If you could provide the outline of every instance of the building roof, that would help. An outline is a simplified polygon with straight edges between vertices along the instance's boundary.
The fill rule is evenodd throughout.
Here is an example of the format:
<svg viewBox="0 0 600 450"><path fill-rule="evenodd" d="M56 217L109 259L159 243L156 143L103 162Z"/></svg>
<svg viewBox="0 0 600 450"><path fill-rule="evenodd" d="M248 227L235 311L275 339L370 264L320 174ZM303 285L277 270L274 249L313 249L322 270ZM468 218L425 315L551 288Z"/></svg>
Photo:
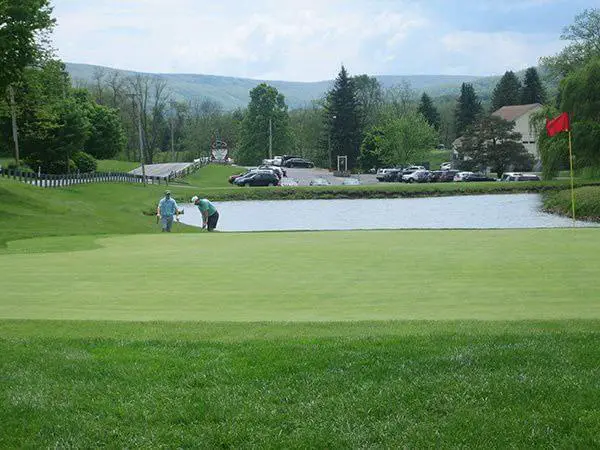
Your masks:
<svg viewBox="0 0 600 450"><path fill-rule="evenodd" d="M542 105L538 103L533 103L535 104L521 105L505 106L501 108L493 113L494 116L498 116L505 120L510 122L514 121L520 117L531 111L542 107Z"/></svg>

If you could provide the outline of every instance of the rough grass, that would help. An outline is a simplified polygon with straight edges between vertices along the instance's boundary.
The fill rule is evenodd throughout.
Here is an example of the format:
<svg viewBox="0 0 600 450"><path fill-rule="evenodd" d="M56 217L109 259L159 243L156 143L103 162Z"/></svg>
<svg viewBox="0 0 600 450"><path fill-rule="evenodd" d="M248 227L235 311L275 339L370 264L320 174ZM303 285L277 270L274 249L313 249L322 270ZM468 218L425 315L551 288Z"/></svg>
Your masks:
<svg viewBox="0 0 600 450"><path fill-rule="evenodd" d="M114 160L97 160L98 164L97 171L102 172L123 172L127 173L139 167L141 165L137 162L133 162Z"/></svg>
<svg viewBox="0 0 600 450"><path fill-rule="evenodd" d="M589 186L575 189L575 213L577 218L580 219L595 221L600 221L600 186ZM546 211L566 216L572 216L572 198L570 190L563 190L558 192L549 193L544 196L543 204Z"/></svg>
<svg viewBox="0 0 600 450"><path fill-rule="evenodd" d="M0 369L3 381L0 388L0 448L170 447L237 448L431 448L594 448L600 446L600 391L598 387L600 351L599 322L525 322L513 324L490 322L303 324L123 324L96 322L0 322Z"/></svg>
<svg viewBox="0 0 600 450"><path fill-rule="evenodd" d="M43 189L15 181L0 178L0 253L5 250L7 241L46 236L81 236L111 234L155 233L159 230L154 216L145 216L156 210L156 206L163 194L164 186L145 186L138 184L98 184L81 185L58 189ZM189 198L187 191L172 189L178 201ZM191 232L190 227L176 227L175 232Z"/></svg>
<svg viewBox="0 0 600 450"><path fill-rule="evenodd" d="M184 180L184 182L190 185L200 188L231 187L231 185L228 181L228 179L231 175L246 172L245 168L237 166L219 165L213 165L211 164L200 169L194 173L188 176Z"/></svg>

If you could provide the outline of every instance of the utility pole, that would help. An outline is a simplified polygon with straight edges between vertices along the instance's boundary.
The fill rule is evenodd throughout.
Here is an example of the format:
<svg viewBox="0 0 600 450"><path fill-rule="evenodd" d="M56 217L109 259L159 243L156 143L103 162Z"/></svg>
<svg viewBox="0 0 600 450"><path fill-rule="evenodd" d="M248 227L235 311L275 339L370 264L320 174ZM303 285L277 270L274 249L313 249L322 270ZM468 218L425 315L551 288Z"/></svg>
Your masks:
<svg viewBox="0 0 600 450"><path fill-rule="evenodd" d="M19 149L18 130L16 112L16 105L14 95L14 91L12 85L8 85L8 90L10 98L11 107L12 125L12 129L13 139L15 147L15 159L17 167L21 166L20 165L20 154Z"/></svg>
<svg viewBox="0 0 600 450"><path fill-rule="evenodd" d="M269 118L269 159L271 159L273 158L272 145L272 120L273 119Z"/></svg>

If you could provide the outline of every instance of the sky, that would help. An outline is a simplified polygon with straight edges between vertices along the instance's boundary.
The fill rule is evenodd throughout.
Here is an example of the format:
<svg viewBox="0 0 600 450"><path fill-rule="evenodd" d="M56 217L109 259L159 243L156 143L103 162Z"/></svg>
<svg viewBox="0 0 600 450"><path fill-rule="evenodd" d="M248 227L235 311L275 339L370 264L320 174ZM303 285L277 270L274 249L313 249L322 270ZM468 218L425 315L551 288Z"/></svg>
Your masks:
<svg viewBox="0 0 600 450"><path fill-rule="evenodd" d="M151 73L194 73L271 80L302 81L321 81L335 78L342 64L353 74L386 75L501 75L507 70L520 70L537 64L540 57L556 54L566 43L560 40L561 29L573 22L575 15L587 8L598 7L598 0L261 0L52 0L57 25L52 36L58 57L67 62L92 64Z"/></svg>

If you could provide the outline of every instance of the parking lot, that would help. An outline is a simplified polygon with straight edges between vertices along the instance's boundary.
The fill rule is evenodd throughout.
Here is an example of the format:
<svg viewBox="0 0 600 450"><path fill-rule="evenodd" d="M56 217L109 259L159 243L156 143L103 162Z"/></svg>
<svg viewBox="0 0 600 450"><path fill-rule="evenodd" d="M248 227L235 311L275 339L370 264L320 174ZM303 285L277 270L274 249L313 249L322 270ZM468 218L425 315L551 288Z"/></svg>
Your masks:
<svg viewBox="0 0 600 450"><path fill-rule="evenodd" d="M287 175L287 181L294 180L301 186L306 186L310 185L311 180L318 178L326 179L331 185L341 185L345 178L341 177L336 177L326 169L314 168L309 169L305 168L285 168ZM374 174L356 174L351 176L360 180L360 183L364 185L377 184L378 182Z"/></svg>

